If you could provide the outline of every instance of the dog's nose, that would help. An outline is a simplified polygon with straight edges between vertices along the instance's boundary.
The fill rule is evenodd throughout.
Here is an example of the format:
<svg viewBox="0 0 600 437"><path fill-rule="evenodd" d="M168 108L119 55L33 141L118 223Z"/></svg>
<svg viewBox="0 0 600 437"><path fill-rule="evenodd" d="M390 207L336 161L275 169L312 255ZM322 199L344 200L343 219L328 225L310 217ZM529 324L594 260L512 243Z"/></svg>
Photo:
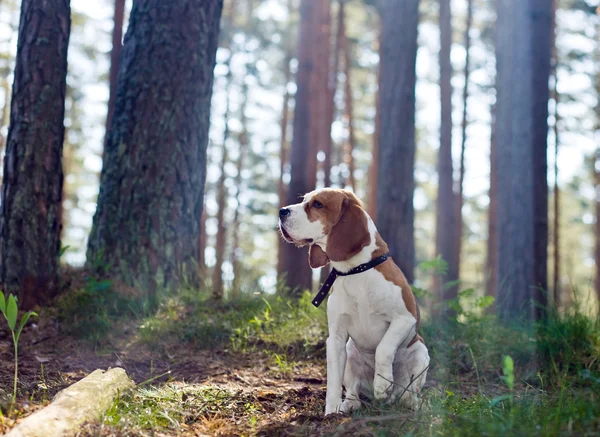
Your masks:
<svg viewBox="0 0 600 437"><path fill-rule="evenodd" d="M291 211L289 209L285 208L281 208L279 211L279 217L282 219L289 215Z"/></svg>

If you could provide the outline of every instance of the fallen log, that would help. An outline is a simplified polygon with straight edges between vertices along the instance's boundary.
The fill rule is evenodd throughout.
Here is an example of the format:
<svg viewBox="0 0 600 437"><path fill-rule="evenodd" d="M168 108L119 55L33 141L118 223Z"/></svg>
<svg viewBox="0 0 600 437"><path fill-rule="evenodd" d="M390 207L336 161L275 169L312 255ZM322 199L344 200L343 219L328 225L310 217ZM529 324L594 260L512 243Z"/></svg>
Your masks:
<svg viewBox="0 0 600 437"><path fill-rule="evenodd" d="M72 436L76 434L80 425L87 421L96 419L107 410L118 395L133 388L135 385L122 368L114 368L106 371L98 369L81 380L58 393L49 405L27 417L8 433L4 437L59 437Z"/></svg>

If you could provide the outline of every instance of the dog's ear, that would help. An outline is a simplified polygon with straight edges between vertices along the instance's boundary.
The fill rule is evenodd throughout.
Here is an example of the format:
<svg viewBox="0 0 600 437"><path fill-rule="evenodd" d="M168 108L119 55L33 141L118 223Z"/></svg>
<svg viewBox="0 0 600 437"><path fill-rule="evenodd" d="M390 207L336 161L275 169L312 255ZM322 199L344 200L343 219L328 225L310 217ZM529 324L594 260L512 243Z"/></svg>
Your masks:
<svg viewBox="0 0 600 437"><path fill-rule="evenodd" d="M309 248L309 263L310 267L314 269L326 266L330 261L326 253L316 244L312 244Z"/></svg>
<svg viewBox="0 0 600 437"><path fill-rule="evenodd" d="M367 217L358 200L353 197L347 197L343 200L340 217L329 233L326 246L328 258L332 261L345 261L351 258L360 252L364 247L369 245L371 240L370 234L368 228L368 222Z"/></svg>

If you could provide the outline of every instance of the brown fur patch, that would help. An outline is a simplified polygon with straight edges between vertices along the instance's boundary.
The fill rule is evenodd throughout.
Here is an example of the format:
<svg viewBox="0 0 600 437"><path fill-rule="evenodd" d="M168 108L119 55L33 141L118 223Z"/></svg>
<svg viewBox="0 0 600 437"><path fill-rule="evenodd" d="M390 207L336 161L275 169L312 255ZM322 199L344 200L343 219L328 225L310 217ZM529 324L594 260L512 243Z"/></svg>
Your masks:
<svg viewBox="0 0 600 437"><path fill-rule="evenodd" d="M318 268L323 267L329 263L329 259L325 252L321 248L321 247L315 244L311 244L309 248L309 263L310 267L314 269Z"/></svg>
<svg viewBox="0 0 600 437"><path fill-rule="evenodd" d="M401 270L391 258L374 268L381 273L385 279L400 287L402 291L402 297L407 309L416 319L416 331L418 332L420 321L420 311L414 295L407 281L405 276ZM417 340L424 341L420 336L416 335L408 346L412 346Z"/></svg>

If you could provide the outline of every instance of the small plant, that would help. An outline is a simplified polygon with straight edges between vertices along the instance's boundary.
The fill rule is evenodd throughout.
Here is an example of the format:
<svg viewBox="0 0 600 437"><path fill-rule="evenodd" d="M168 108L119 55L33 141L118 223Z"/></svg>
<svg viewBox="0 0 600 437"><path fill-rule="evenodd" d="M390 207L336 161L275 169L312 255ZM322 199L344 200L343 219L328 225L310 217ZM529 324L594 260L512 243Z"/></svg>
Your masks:
<svg viewBox="0 0 600 437"><path fill-rule="evenodd" d="M15 362L14 371L14 380L13 389L12 404L13 406L16 400L17 390L18 366L18 346L19 338L23 328L31 316L37 316L36 312L30 311L25 313L21 319L18 329L15 331L18 313L17 299L14 295L10 294L8 300L5 299L4 293L0 291L0 310L6 319L10 330L11 330L14 347L14 358Z"/></svg>

